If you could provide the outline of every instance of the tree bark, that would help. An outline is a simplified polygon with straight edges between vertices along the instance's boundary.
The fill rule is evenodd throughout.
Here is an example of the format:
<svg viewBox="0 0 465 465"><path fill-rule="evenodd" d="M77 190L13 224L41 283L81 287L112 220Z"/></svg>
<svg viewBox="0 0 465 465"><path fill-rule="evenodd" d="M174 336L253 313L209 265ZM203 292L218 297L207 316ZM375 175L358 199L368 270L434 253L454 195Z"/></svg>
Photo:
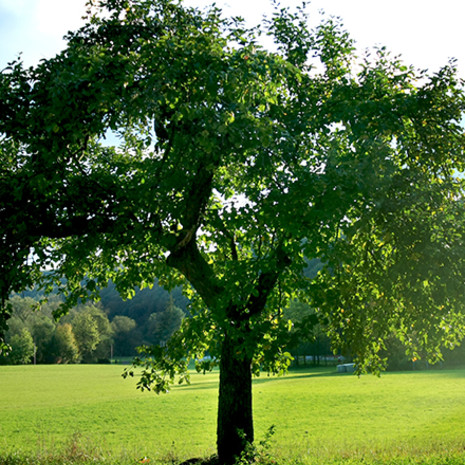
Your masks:
<svg viewBox="0 0 465 465"><path fill-rule="evenodd" d="M251 358L242 353L238 352L238 348L231 336L226 334L222 345L220 365L220 379L218 409L217 436L217 445L219 461L221 464L232 465L244 450L247 443L251 443L254 439L252 405L252 383Z"/></svg>

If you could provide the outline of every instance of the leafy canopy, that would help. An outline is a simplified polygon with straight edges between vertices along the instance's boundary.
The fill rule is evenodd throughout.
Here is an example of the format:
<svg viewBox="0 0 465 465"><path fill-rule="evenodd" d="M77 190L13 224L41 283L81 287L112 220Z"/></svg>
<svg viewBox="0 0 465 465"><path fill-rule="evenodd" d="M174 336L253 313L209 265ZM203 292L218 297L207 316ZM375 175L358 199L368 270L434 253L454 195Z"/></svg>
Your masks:
<svg viewBox="0 0 465 465"><path fill-rule="evenodd" d="M98 296L98 289L112 279L121 295L131 298L134 286L149 286L157 278L168 288L187 281L192 314L165 347L147 348L145 354L154 356L153 367L141 380L141 386L165 391L176 374L186 375L187 357L201 360L207 350L215 362L225 333L234 335L237 349L253 357L254 366L280 372L290 361L280 346L290 327L281 310L292 297L311 303L339 349L348 347L361 366L378 368L384 338L393 334L410 344L413 354L427 349L438 356L440 344L456 345L463 336L463 191L464 135L460 123L464 108L463 84L457 77L453 61L432 76L405 66L382 48L360 59L355 54L353 42L337 21L329 19L310 31L304 9L293 12L277 7L272 17L256 28L247 28L239 18L223 18L216 7L201 11L171 0L90 0L87 25L68 35L68 46L61 54L28 70L16 61L0 74L0 233L2 240L0 267L1 325L9 315L6 300L10 293L38 283L49 290L57 285L66 297L68 308L82 298ZM322 268L308 278L309 260L318 258ZM261 45L260 35L269 35L275 45L269 49ZM116 146L104 140L110 131L120 139ZM211 368L204 360L199 368Z"/></svg>

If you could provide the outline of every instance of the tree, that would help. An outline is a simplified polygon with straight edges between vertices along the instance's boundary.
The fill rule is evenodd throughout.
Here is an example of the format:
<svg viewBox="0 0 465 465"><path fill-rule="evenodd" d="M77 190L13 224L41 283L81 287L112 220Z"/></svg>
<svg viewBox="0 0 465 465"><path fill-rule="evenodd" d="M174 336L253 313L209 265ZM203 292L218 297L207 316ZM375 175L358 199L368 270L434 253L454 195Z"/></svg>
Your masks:
<svg viewBox="0 0 465 465"><path fill-rule="evenodd" d="M84 363L90 363L102 360L108 360L110 357L113 333L111 325L103 309L97 304L81 304L71 310L70 314L62 319L63 323L70 323L78 346L80 355Z"/></svg>
<svg viewBox="0 0 465 465"><path fill-rule="evenodd" d="M109 361L111 354L111 346L113 343L113 332L112 327L104 310L98 306L94 305L87 305L83 307L85 308L78 310L90 315L96 323L99 336L99 342L95 350L94 356L97 361Z"/></svg>
<svg viewBox="0 0 465 465"><path fill-rule="evenodd" d="M10 321L7 339L12 339L15 335L19 336L25 328L32 338L35 348L35 353L34 362L43 363L50 363L49 350L49 346L55 329L55 325L51 316L50 305L54 305L52 298L52 303L42 304L32 298L15 295L9 301L12 311L12 317Z"/></svg>
<svg viewBox="0 0 465 465"><path fill-rule="evenodd" d="M111 326L114 337L114 355L121 356L134 355L134 350L136 346L141 345L141 337L134 338L134 336L140 336L140 334L134 332L137 326L134 320L126 316L116 315L111 322Z"/></svg>
<svg viewBox="0 0 465 465"><path fill-rule="evenodd" d="M149 330L149 338L151 339L150 343L157 345L164 345L170 338L174 332L180 329L184 316L184 312L179 307L175 306L172 298L171 298L165 310L161 312L151 314L147 323Z"/></svg>
<svg viewBox="0 0 465 465"><path fill-rule="evenodd" d="M188 359L197 359L201 370L220 364L217 441L220 461L230 464L253 438L252 376L262 369L281 373L291 360L280 344L289 329L282 310L293 297L310 304L325 321L336 349L350 348L359 369L379 369L384 339L394 334L409 346L412 355L428 350L429 358L439 358L441 345L455 346L464 335L463 203L464 137L460 124L464 108L463 86L452 61L433 75L405 66L381 48L358 60L351 39L338 22L329 19L310 31L304 10L279 9L260 27L247 29L239 18L223 18L215 6L203 12L170 0L103 0L90 9L87 24L69 36L65 51L29 70L16 61L2 73L0 83L0 233L3 244L0 253L1 330L11 312L5 301L10 294L37 283L48 290L58 285L66 300L57 315L86 297L97 297L98 289L112 279L123 298L132 296L136 287L150 286L156 278L168 289L182 283L191 300L190 315L165 346L146 349L138 363L149 365L140 378L139 387L162 392L177 375L187 380ZM305 274L310 258L322 263L315 277ZM103 139L110 130L119 137L119 146L109 146ZM269 50L259 44L260 33L269 35L275 44ZM210 365L203 357L208 349ZM43 275L44 267L55 271Z"/></svg>
<svg viewBox="0 0 465 465"><path fill-rule="evenodd" d="M137 324L145 323L149 316L153 313L164 310L169 299L169 293L155 282L152 287L141 289L135 288L133 297L129 300L122 300L112 283L100 293L102 305L109 310L108 316L111 318L116 315L122 315L127 316L135 320ZM177 293L182 295L179 289Z"/></svg>
<svg viewBox="0 0 465 465"><path fill-rule="evenodd" d="M31 334L35 343L37 352L36 359L37 363L52 363L53 359L51 358L50 349L56 326L52 319L44 315L36 315L32 324Z"/></svg>
<svg viewBox="0 0 465 465"><path fill-rule="evenodd" d="M24 325L30 325L30 323L33 319L35 315L34 311L38 306L38 302L32 298L28 297L23 298L17 295L15 295L10 298L10 304L15 316L21 320Z"/></svg>
<svg viewBox="0 0 465 465"><path fill-rule="evenodd" d="M84 363L86 363L94 361L94 353L100 341L100 335L97 323L90 313L86 313L77 313L72 321L72 330L81 356Z"/></svg>
<svg viewBox="0 0 465 465"><path fill-rule="evenodd" d="M34 355L35 348L32 336L26 328L23 328L19 334L13 335L10 341L11 348L11 352L8 358L8 362L15 365L20 364L29 364Z"/></svg>
<svg viewBox="0 0 465 465"><path fill-rule="evenodd" d="M65 323L57 326L50 345L50 355L53 356L57 363L77 363L79 359L79 348L73 332L71 324Z"/></svg>

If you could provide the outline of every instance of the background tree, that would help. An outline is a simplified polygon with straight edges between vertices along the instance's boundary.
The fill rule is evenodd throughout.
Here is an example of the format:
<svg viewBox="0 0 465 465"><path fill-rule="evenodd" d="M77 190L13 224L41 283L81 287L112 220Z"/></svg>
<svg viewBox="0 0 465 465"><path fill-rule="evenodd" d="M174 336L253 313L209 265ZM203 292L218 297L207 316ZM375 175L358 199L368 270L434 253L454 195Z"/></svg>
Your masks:
<svg viewBox="0 0 465 465"><path fill-rule="evenodd" d="M17 343L18 339L25 341L24 334L26 329L27 335L27 340L31 336L33 340L35 358L35 362L40 363L50 363L49 350L49 346L55 329L55 325L51 316L51 308L53 308L53 304L49 305L48 304L42 305L37 301L29 297L23 298L15 294L9 301L12 311L12 315L7 336L7 340L15 337Z"/></svg>
<svg viewBox="0 0 465 465"><path fill-rule="evenodd" d="M71 324L65 323L57 326L50 345L50 357L52 357L54 362L59 363L77 363L80 358L79 348L75 337L73 331Z"/></svg>
<svg viewBox="0 0 465 465"><path fill-rule="evenodd" d="M282 310L293 297L309 303L327 323L329 333L337 348L350 348L360 369L379 369L384 340L394 334L409 346L411 354L427 353L431 359L440 357L441 345L455 346L464 335L463 308L463 179L455 174L464 169L462 119L464 107L463 89L452 62L432 76L405 66L382 49L358 60L351 39L336 21L330 20L309 31L305 12L280 9L260 27L247 29L239 19L224 19L215 7L202 12L170 0L103 0L90 12L86 26L68 36L67 50L27 71L17 61L2 73L0 83L0 237L0 288L2 327L11 310L5 302L10 294L36 283L49 290L58 287L67 299L58 315L112 280L122 297L134 296L134 287L151 286L157 276L167 289L183 282L192 303L189 317L165 346L146 349L137 363L147 365L138 386L164 392L177 373L185 381L189 359L199 359L199 368L207 369L217 362L220 368L217 440L220 461L231 464L253 438L252 376L262 369L281 373L291 361L281 344L289 329ZM102 139L110 130L121 138L118 147L103 145ZM305 272L311 258L320 258L321 269L311 278ZM275 41L269 51L257 42L263 33ZM94 319L84 314L90 329L80 334L98 333ZM53 266L55 271L45 275L40 270ZM202 358L208 349L211 364Z"/></svg>
<svg viewBox="0 0 465 465"><path fill-rule="evenodd" d="M165 345L175 331L179 330L183 319L185 315L183 311L179 307L175 306L172 298L171 297L168 304L163 312L154 313L150 315L147 325L148 327L148 338L149 343L157 345Z"/></svg>
<svg viewBox="0 0 465 465"><path fill-rule="evenodd" d="M111 325L107 316L103 309L95 305L85 305L83 309L77 309L81 313L89 314L96 323L99 336L99 341L94 353L94 361L103 361L108 362L111 355L111 346L113 343L113 331Z"/></svg>
<svg viewBox="0 0 465 465"><path fill-rule="evenodd" d="M32 361L35 351L35 347L33 339L29 331L25 327L18 333L13 335L10 340L9 343L11 347L11 352L7 358L7 363L10 363L14 365L23 364L28 364Z"/></svg>
<svg viewBox="0 0 465 465"><path fill-rule="evenodd" d="M85 363L108 360L110 357L113 333L111 325L105 312L99 304L92 304L81 304L71 310L70 314L61 320L65 323L71 323L82 360Z"/></svg>
<svg viewBox="0 0 465 465"><path fill-rule="evenodd" d="M75 315L72 321L72 330L83 362L86 363L92 362L96 359L94 354L97 347L101 340L97 323L90 313L82 312Z"/></svg>
<svg viewBox="0 0 465 465"><path fill-rule="evenodd" d="M14 316L20 320L24 325L28 325L31 319L33 319L36 314L35 311L39 306L37 301L32 298L28 297L21 297L18 295L13 295L9 300L11 307L14 311Z"/></svg>
<svg viewBox="0 0 465 465"><path fill-rule="evenodd" d="M132 319L123 315L116 315L111 322L111 327L113 335L113 345L114 343L113 354L116 356L124 356L135 355L135 347L142 345L142 336L138 330L136 333L137 323Z"/></svg>
<svg viewBox="0 0 465 465"><path fill-rule="evenodd" d="M42 314L40 315L36 315L32 324L31 334L36 346L36 363L53 363L53 358L50 353L52 341L56 326L53 320L47 316Z"/></svg>
<svg viewBox="0 0 465 465"><path fill-rule="evenodd" d="M183 296L181 287L176 287L169 293L158 284L158 280L155 280L152 287L147 287L143 289L135 288L133 297L131 299L123 300L116 290L114 283L110 283L110 285L101 291L101 300L102 306L106 309L109 319L112 320L114 316L119 315L127 316L135 321L138 326L144 326L151 314L163 311L169 303L170 295L171 295L176 305L184 311L189 301Z"/></svg>

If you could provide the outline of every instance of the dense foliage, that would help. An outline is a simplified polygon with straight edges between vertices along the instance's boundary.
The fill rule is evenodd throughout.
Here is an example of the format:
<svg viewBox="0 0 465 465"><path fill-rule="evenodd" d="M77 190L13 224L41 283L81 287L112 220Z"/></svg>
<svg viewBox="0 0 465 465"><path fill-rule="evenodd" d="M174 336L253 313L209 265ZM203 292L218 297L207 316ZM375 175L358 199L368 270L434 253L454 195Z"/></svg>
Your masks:
<svg viewBox="0 0 465 465"><path fill-rule="evenodd" d="M187 281L192 315L166 345L146 349L139 363L149 365L140 380L140 387L164 392L177 375L186 380L188 359L199 359L199 369L208 369L217 362L221 371L218 419L218 451L222 461L230 463L253 438L251 376L261 368L281 373L291 360L281 346L291 328L282 311L293 296L309 302L338 348L349 348L361 369L379 369L385 340L394 336L408 346L412 357L424 353L432 359L440 357L442 345L455 346L464 335L463 222L463 150L465 139L460 123L465 105L462 82L457 78L453 61L431 76L404 65L381 48L361 58L355 55L353 42L338 22L329 19L310 31L305 12L279 9L258 28L247 29L239 18L225 19L215 7L202 12L171 0L90 0L87 25L68 36L68 46L61 54L28 70L16 61L0 75L0 234L3 242L0 259L1 326L8 316L7 296L37 282L47 290L59 286L67 301L56 313L62 313L112 280L123 297L133 296L135 286L150 286L156 277L167 288ZM310 259L318 258L322 266L311 279L306 272ZM120 138L116 147L103 142L110 131ZM264 34L275 43L267 49L258 42ZM212 363L202 359L208 349ZM43 268L55 269L45 276Z"/></svg>

